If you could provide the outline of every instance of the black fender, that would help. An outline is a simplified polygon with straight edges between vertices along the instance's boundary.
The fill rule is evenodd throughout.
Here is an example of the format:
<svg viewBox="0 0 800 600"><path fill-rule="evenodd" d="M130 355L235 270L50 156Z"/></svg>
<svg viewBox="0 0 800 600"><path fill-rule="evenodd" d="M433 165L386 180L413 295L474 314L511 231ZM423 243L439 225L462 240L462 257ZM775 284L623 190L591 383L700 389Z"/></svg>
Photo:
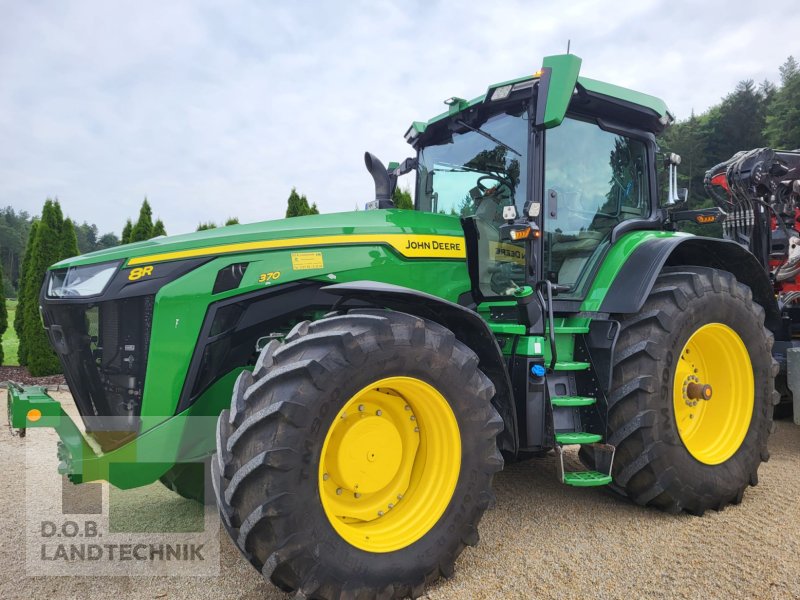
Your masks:
<svg viewBox="0 0 800 600"><path fill-rule="evenodd" d="M742 283L750 287L754 301L761 305L766 312L765 326L780 338L781 318L772 283L767 272L754 255L738 243L728 240L697 236L675 236L662 238L652 238L644 242L633 251L610 286L598 312L610 314L627 314L639 312L655 283L657 277L664 266L696 266L713 268L730 272Z"/></svg>
<svg viewBox="0 0 800 600"><path fill-rule="evenodd" d="M371 281L358 281L349 283L336 284L323 287L321 292L341 296L343 300L353 300L414 315L436 322L452 331L457 339L469 347L478 356L480 369L490 378L497 390L492 402L503 419L505 427L498 437L499 450L516 455L519 445L517 417L509 374L503 355L494 335L484 320L475 312L460 305L420 291L396 285Z"/></svg>

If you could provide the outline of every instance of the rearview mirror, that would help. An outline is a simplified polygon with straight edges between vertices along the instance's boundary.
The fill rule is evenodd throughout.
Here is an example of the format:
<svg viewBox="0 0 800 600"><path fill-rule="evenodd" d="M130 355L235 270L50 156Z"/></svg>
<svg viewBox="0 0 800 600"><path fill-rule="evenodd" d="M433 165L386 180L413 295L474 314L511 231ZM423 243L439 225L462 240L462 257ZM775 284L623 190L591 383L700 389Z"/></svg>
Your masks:
<svg viewBox="0 0 800 600"><path fill-rule="evenodd" d="M677 167L681 161L681 157L673 153L667 156L665 160L668 170L668 190L667 205L673 205L685 201L688 197L688 188L677 188L678 181L677 176Z"/></svg>

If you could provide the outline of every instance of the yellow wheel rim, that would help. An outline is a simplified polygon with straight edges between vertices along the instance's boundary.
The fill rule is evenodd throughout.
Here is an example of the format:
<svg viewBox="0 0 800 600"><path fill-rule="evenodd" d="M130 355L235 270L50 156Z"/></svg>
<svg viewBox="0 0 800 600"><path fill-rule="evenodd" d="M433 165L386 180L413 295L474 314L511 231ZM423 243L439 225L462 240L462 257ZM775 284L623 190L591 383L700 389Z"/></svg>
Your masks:
<svg viewBox="0 0 800 600"><path fill-rule="evenodd" d="M693 457L704 464L716 465L728 460L740 447L750 426L754 404L754 379L751 361L747 349L738 334L728 326L718 323L710 323L699 328L692 334L681 352L676 368L673 385L673 401L676 424L683 444Z"/></svg>
<svg viewBox="0 0 800 600"><path fill-rule="evenodd" d="M390 552L406 547L424 536L438 521L450 502L459 477L461 461L461 437L455 416L445 397L428 383L412 377L390 377L375 382L356 393L338 413L327 434L322 449L318 476L321 502L329 521L340 536L353 546L372 552Z"/></svg>

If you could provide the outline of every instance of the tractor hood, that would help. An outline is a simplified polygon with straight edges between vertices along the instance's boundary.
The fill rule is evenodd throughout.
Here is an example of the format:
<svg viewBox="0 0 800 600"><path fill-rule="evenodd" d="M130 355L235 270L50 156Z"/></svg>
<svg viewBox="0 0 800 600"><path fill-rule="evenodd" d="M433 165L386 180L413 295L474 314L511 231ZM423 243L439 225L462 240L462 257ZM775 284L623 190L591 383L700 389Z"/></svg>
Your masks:
<svg viewBox="0 0 800 600"><path fill-rule="evenodd" d="M336 236L338 245L343 243L340 236L354 236L353 243L359 243L368 237L373 240L382 235L436 235L461 237L463 234L458 217L405 210L372 210L307 216L248 224L236 225L186 234L155 238L147 241L123 245L64 260L50 267L56 269L114 261L123 261L127 265L143 264L222 254L291 247L291 240L297 239L297 246L326 245L326 238Z"/></svg>

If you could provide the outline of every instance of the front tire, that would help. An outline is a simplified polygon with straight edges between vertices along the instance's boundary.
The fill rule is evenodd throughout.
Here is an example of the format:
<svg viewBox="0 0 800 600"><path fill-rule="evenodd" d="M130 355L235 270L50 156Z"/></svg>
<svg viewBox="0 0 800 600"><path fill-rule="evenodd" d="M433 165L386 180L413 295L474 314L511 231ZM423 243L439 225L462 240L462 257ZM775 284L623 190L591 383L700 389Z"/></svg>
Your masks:
<svg viewBox="0 0 800 600"><path fill-rule="evenodd" d="M296 325L283 344L273 341L262 352L252 374L245 372L237 379L230 411L223 411L218 422L217 454L212 461L213 481L223 523L240 550L264 576L285 591L298 591L298 597L367 597L394 598L423 595L426 584L453 573L455 560L466 546L478 543L477 523L492 500L491 479L503 464L495 443L503 422L491 404L495 388L478 367L478 358L448 330L438 324L403 313L380 310L361 310Z"/></svg>
<svg viewBox="0 0 800 600"><path fill-rule="evenodd" d="M620 316L621 328L615 351L612 384L609 396L608 443L617 446L612 487L641 505L655 506L669 512L685 511L699 515L709 508L720 510L730 503L739 503L748 485L756 485L758 466L769 458L767 439L772 427L773 405L779 397L773 386L777 363L771 358L772 334L764 328L764 309L753 302L751 290L728 272L699 267L676 267L663 270L639 314Z"/></svg>

